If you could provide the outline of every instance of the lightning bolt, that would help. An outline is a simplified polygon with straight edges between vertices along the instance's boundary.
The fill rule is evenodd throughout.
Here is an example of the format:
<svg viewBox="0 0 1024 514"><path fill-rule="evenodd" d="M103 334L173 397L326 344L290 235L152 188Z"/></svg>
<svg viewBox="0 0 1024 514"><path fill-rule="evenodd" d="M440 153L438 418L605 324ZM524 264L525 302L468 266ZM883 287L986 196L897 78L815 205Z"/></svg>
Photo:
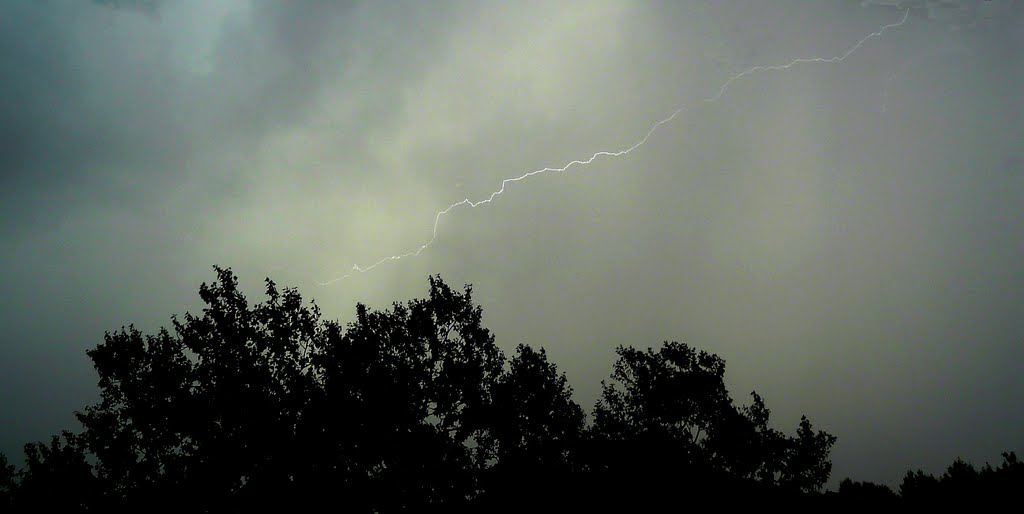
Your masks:
<svg viewBox="0 0 1024 514"><path fill-rule="evenodd" d="M664 118L654 123L642 138L627 148L615 151L598 151L586 159L571 161L561 167L546 167L502 180L500 188L493 192L488 197L475 201L465 198L436 213L431 238L413 250L400 254L384 257L373 263L365 266L354 264L348 273L324 282L316 282L321 286L327 286L348 278L357 273L366 273L385 263L418 256L436 241L441 219L457 208L464 206L475 208L492 202L506 191L507 185L538 175L549 173L565 172L574 166L586 166L601 157L620 157L626 155L643 146L660 127L672 121L689 108L684 104ZM862 38L840 55L826 58L803 58L795 59L785 64L766 66L754 66L732 76L723 83L714 95L701 101L704 104L714 103L721 99L733 83L742 78L756 73L785 70L800 64L842 62L870 40L881 36L888 30L899 27L906 23L911 10L907 9L899 22L888 24Z"/></svg>

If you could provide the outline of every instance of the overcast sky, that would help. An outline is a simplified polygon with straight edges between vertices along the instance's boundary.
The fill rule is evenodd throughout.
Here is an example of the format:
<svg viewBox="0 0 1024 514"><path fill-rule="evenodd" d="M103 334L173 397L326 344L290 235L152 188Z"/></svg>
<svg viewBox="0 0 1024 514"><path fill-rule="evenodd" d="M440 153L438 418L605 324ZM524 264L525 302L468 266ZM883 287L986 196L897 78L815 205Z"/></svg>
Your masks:
<svg viewBox="0 0 1024 514"><path fill-rule="evenodd" d="M427 275L439 272L450 284L472 283L499 345L509 351L520 342L546 347L590 410L619 344L647 347L672 338L718 354L728 362L727 383L738 402L754 388L766 398L777 427L793 433L801 413L837 437L833 476L896 483L908 467L937 472L959 455L980 463L1024 446L1024 17L1022 1L962 2L956 8L920 1L904 23L868 40L842 61L806 63L743 75L710 104L724 83L754 66L784 65L798 58L833 58L905 14L890 2L826 1L342 2L146 1L2 2L0 6L0 321L0 450L20 462L20 446L77 425L71 412L97 399L96 377L85 354L109 331L132 322L148 332L199 306L198 285L215 277L211 265L231 266L254 301L266 275L317 300L328 317L348 322L358 300L377 308L427 294ZM431 238L436 213L457 201L486 199L508 177L628 148L680 106L689 106L630 153L511 183L488 205L455 208L439 223L436 240L418 256L389 262L326 286L317 285L388 256L414 251Z"/></svg>

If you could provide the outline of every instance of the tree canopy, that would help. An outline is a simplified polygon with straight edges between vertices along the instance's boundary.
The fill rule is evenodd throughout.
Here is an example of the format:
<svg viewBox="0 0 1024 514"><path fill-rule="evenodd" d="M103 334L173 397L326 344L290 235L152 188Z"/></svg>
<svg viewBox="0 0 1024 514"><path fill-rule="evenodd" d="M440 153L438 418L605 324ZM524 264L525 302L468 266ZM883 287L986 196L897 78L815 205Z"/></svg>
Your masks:
<svg viewBox="0 0 1024 514"><path fill-rule="evenodd" d="M55 508L65 512L150 510L212 512L333 504L354 512L465 511L586 507L595 510L680 499L680 491L731 493L719 499L814 498L831 476L829 455L836 438L801 418L792 436L772 426L764 399L753 391L749 406L736 404L724 384L725 362L717 356L674 341L645 350L622 345L589 422L565 377L542 349L520 344L508 359L482 324L482 309L473 302L471 286L453 290L438 277L429 277L429 295L377 311L357 304L355 320L345 325L324 319L315 303L304 301L296 289L280 289L268 278L263 302L249 304L230 269L216 268L217 280L198 289L205 306L200 314L172 318L171 327L147 336L131 325L107 334L89 353L98 375L99 401L75 413L83 429L25 446L25 466L18 471L0 454L0 506L23 511ZM847 482L839 489L850 497L892 498L897 494L879 485ZM908 475L899 494L912 499L935 484L923 475ZM937 483L973 484L972 471L960 466ZM1009 456L1000 476L1020 475L1020 464ZM998 473L986 467L979 476Z"/></svg>

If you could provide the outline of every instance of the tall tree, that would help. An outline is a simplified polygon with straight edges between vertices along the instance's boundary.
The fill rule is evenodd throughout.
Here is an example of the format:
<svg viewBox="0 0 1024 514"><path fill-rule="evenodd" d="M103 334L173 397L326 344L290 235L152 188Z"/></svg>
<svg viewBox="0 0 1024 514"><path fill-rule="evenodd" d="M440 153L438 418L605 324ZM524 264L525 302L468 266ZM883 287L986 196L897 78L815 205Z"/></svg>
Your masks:
<svg viewBox="0 0 1024 514"><path fill-rule="evenodd" d="M832 466L827 457L836 438L824 432L815 432L806 418L802 418L795 438L786 437L769 426L769 411L760 396L753 392L753 405L737 408L724 385L725 362L717 356L677 342L666 342L659 350L619 347L610 382L602 383L602 396L595 407L594 435L604 446L611 461L604 463L604 468L642 469L654 475L648 479L660 479L673 474L697 481L710 479L723 484L731 480L757 481L764 485L778 485L801 492L818 491L827 480Z"/></svg>
<svg viewBox="0 0 1024 514"><path fill-rule="evenodd" d="M138 505L148 498L166 497L183 508L218 509L230 505L264 505L284 497L311 501L327 491L346 495L346 503L369 510L402 510L427 505L464 503L477 492L477 472L495 455L487 417L490 395L505 361L492 336L481 324L482 310L472 303L471 288L455 292L438 277L430 277L430 296L375 313L359 304L355 321L344 329L334 322L323 321L315 304L308 308L294 289L279 290L271 280L266 283L267 300L250 307L230 269L217 268L218 281L199 287L205 306L201 317L190 314L172 321L174 330L147 337L132 327L105 336L104 342L89 352L100 377L101 401L77 413L85 428L81 441L97 459L96 473L112 507Z"/></svg>
<svg viewBox="0 0 1024 514"><path fill-rule="evenodd" d="M585 428L585 415L582 409L572 398L572 389L555 364L550 362L544 349L535 350L527 345L520 344L506 371L500 376L494 388L489 426L496 464L488 472L483 508L505 510L514 505L520 506L525 510L538 510L541 497L546 502L559 502L572 496L571 479L582 471L579 456Z"/></svg>
<svg viewBox="0 0 1024 514"><path fill-rule="evenodd" d="M476 494L478 471L486 467L494 452L487 417L492 392L505 360L489 331L481 325L482 309L472 304L472 290L468 285L462 293L451 289L438 277L431 277L429 298L398 304L386 311L371 312L359 304L356 319L335 344L314 348L314 364L321 375L323 394L313 408L313 415L322 421L324 430L332 435L328 455L346 466L331 471L365 484L358 489L363 500L381 508L401 509L416 505L459 504ZM344 418L332 413L345 413Z"/></svg>
<svg viewBox="0 0 1024 514"><path fill-rule="evenodd" d="M556 365L548 361L545 349L535 350L528 345L520 344L510 362L508 371L502 374L494 390L492 424L498 462L504 466L525 467L537 470L571 469L574 464L574 451L583 434L585 418L582 408L572 399L572 391L564 374L560 374Z"/></svg>
<svg viewBox="0 0 1024 514"><path fill-rule="evenodd" d="M318 309L304 307L296 290L279 291L271 281L267 280L267 302L250 308L230 270L217 268L218 281L200 286L200 295L206 305L202 317L186 314L183 320L173 319L174 333L161 329L157 335L144 336L133 327L105 335L105 341L89 352L99 376L100 402L78 413L86 446L98 458L97 472L113 505L129 506L157 496L183 502L183 507L214 508L269 489L286 490L297 446L295 430L314 381L308 366L308 350L314 338L321 337Z"/></svg>

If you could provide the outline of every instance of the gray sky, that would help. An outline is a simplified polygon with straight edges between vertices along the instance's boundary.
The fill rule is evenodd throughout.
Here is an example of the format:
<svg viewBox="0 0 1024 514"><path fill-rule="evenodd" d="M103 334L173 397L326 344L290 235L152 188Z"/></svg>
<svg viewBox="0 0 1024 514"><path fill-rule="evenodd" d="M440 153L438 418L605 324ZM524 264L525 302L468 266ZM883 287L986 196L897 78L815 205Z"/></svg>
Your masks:
<svg viewBox="0 0 1024 514"><path fill-rule="evenodd" d="M76 425L71 412L97 399L96 379L85 353L109 331L132 322L149 332L199 304L198 285L214 278L213 263L233 267L254 300L266 275L317 300L329 317L348 321L358 300L379 307L426 294L428 274L439 273L451 284L473 283L488 326L507 351L520 342L546 346L589 410L620 344L649 346L674 338L725 357L728 386L740 403L753 388L764 396L777 426L791 433L802 413L836 436L833 476L896 483L908 467L937 472L956 457L995 462L1004 449L1024 449L1024 144L1024 2L1009 0L943 6L920 0L905 23L869 40L841 62L815 62L745 75L709 104L724 82L753 66L841 56L859 40L904 16L891 2L825 1L348 2L146 1L96 2L2 2L0 8L0 293L7 299L0 313L0 450L19 460L21 444ZM511 183L491 204L453 209L438 225L437 239L417 257L390 262L326 286L317 285L388 256L410 252L430 240L436 213L461 199L484 200L509 177L631 147L660 119L689 105L633 152Z"/></svg>

